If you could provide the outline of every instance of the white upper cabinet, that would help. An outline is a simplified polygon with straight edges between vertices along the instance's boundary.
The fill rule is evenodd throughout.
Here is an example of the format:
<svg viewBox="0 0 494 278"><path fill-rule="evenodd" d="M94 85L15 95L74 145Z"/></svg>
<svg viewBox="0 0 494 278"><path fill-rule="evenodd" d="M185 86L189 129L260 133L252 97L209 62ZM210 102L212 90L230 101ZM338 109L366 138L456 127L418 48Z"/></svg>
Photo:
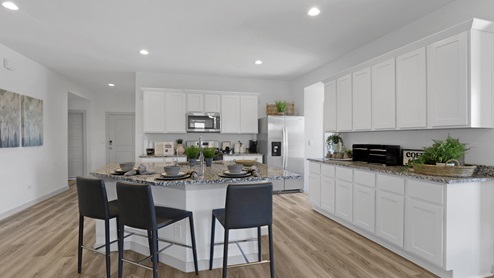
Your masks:
<svg viewBox="0 0 494 278"><path fill-rule="evenodd" d="M337 131L352 131L352 80L351 73L347 75L337 79L337 89L336 87L337 95Z"/></svg>
<svg viewBox="0 0 494 278"><path fill-rule="evenodd" d="M221 95L217 94L203 93L187 93L187 112L216 112L221 113Z"/></svg>
<svg viewBox="0 0 494 278"><path fill-rule="evenodd" d="M165 95L165 133L186 133L186 94L182 92L166 92Z"/></svg>
<svg viewBox="0 0 494 278"><path fill-rule="evenodd" d="M143 93L143 133L161 133L165 132L165 110L164 106L165 100L165 96L163 92L145 91Z"/></svg>
<svg viewBox="0 0 494 278"><path fill-rule="evenodd" d="M371 74L372 76L372 105L371 109L372 113L372 129L392 129L396 128L396 104L395 59L393 58L373 66Z"/></svg>
<svg viewBox="0 0 494 278"><path fill-rule="evenodd" d="M353 130L371 130L371 72L370 68L365 68L365 69L355 72L352 75L353 84L352 88L353 94L352 98L353 124Z"/></svg>
<svg viewBox="0 0 494 278"><path fill-rule="evenodd" d="M493 58L493 51L494 47L492 34L472 29L470 32L464 32L432 44L427 47L427 79L428 101L428 127L492 127L491 107L492 97L492 75L494 63Z"/></svg>
<svg viewBox="0 0 494 278"><path fill-rule="evenodd" d="M333 80L325 85L324 98L324 120L323 118L324 126L324 131L337 131L337 104L336 85L336 81Z"/></svg>
<svg viewBox="0 0 494 278"><path fill-rule="evenodd" d="M258 96L244 95L240 95L240 133L249 133L258 134Z"/></svg>
<svg viewBox="0 0 494 278"><path fill-rule="evenodd" d="M221 115L222 129L222 133L249 133L258 134L258 96L256 95L223 94L221 98L222 116Z"/></svg>
<svg viewBox="0 0 494 278"><path fill-rule="evenodd" d="M396 99L397 121L397 127L406 129L415 128L426 128L426 122L426 63L425 48L421 48L396 57Z"/></svg>
<svg viewBox="0 0 494 278"><path fill-rule="evenodd" d="M221 113L221 95L217 94L204 94L204 112L214 112Z"/></svg>

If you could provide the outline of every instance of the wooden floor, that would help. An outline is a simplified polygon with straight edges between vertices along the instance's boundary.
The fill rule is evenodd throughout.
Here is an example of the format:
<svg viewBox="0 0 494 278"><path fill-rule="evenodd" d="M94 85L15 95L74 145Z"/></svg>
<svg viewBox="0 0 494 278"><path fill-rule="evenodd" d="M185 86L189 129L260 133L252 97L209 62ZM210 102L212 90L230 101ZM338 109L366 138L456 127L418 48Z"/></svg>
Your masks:
<svg viewBox="0 0 494 278"><path fill-rule="evenodd" d="M311 210L306 193L274 195L274 225L275 271L276 277L411 277L436 277L427 271L336 223ZM89 251L84 252L83 261L83 274L77 275L77 254L78 212L75 186L70 186L69 190L0 222L0 277L4 278L51 277L104 277L105 269L104 257ZM228 277L269 277L269 264L233 268L228 270ZM160 263L159 272L161 277L171 277L175 278L196 277L193 273L187 274ZM150 271L128 264L124 264L124 277L152 277ZM95 226L94 221L86 221L85 234L86 243L94 243ZM221 269L210 271L201 271L198 277L221 277ZM111 254L112 266L112 277L117 277L117 252ZM268 258L267 239L263 237L263 257ZM125 256L137 258L143 256L127 250Z"/></svg>

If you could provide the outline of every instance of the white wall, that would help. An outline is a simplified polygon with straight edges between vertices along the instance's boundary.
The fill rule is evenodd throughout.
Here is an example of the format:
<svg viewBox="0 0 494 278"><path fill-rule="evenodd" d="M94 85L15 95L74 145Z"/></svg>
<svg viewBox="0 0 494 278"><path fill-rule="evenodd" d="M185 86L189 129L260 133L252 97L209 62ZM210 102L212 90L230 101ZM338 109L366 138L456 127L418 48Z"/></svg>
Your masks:
<svg viewBox="0 0 494 278"><path fill-rule="evenodd" d="M87 96L88 92L41 65L0 44L0 60L6 58L15 64L15 70L11 71L0 67L0 88L20 94L29 96L43 100L43 107L44 135L43 146L35 147L0 148L0 219L6 217L15 212L44 198L67 188L67 95L70 90Z"/></svg>
<svg viewBox="0 0 494 278"><path fill-rule="evenodd" d="M494 0L458 0L390 33L389 34L327 64L291 82L291 87L296 98L296 103L300 108L303 101L303 92L305 87L334 75L351 67L359 64L395 49L475 17L487 20L494 21ZM494 149L491 144L494 140L494 129L473 130L469 129L456 129L454 130L428 131L404 131L348 133L343 135L347 147L351 147L351 143L360 143L367 142L371 143L398 144L405 148L421 148L432 144L431 139L441 139L446 137L448 133L454 137L458 137L472 148L467 155L466 162L493 165Z"/></svg>
<svg viewBox="0 0 494 278"><path fill-rule="evenodd" d="M274 103L275 100L280 100L293 101L288 81L279 81L255 79L225 77L213 76L186 75L150 73L136 73L136 80L135 108L136 116L136 156L144 153L148 142L165 141L174 141L179 138L186 140L198 140L198 134L143 134L142 103L142 87L154 88L193 89L200 90L224 91L237 92L254 92L261 93L259 97L259 111L258 116L263 118L266 114L266 103ZM205 140L209 140L228 141L235 142L239 140L248 145L248 140L256 139L256 135L234 135L212 134L202 135Z"/></svg>

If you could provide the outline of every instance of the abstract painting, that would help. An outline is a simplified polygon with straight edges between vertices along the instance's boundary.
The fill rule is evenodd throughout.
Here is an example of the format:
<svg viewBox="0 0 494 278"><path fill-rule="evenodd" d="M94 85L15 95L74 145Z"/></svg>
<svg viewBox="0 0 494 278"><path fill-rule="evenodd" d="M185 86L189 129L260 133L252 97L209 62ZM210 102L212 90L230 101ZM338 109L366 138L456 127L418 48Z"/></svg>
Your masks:
<svg viewBox="0 0 494 278"><path fill-rule="evenodd" d="M0 148L19 147L20 131L20 95L15 93L0 89Z"/></svg>
<svg viewBox="0 0 494 278"><path fill-rule="evenodd" d="M42 100L23 95L21 104L22 108L22 146L43 146L43 102Z"/></svg>

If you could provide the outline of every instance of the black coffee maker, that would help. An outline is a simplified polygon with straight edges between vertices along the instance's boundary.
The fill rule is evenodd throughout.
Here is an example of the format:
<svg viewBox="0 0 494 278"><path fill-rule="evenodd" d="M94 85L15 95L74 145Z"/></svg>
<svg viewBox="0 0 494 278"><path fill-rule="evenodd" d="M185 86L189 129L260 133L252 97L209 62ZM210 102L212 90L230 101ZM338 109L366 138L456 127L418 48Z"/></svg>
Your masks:
<svg viewBox="0 0 494 278"><path fill-rule="evenodd" d="M249 153L257 153L257 140L249 140Z"/></svg>

